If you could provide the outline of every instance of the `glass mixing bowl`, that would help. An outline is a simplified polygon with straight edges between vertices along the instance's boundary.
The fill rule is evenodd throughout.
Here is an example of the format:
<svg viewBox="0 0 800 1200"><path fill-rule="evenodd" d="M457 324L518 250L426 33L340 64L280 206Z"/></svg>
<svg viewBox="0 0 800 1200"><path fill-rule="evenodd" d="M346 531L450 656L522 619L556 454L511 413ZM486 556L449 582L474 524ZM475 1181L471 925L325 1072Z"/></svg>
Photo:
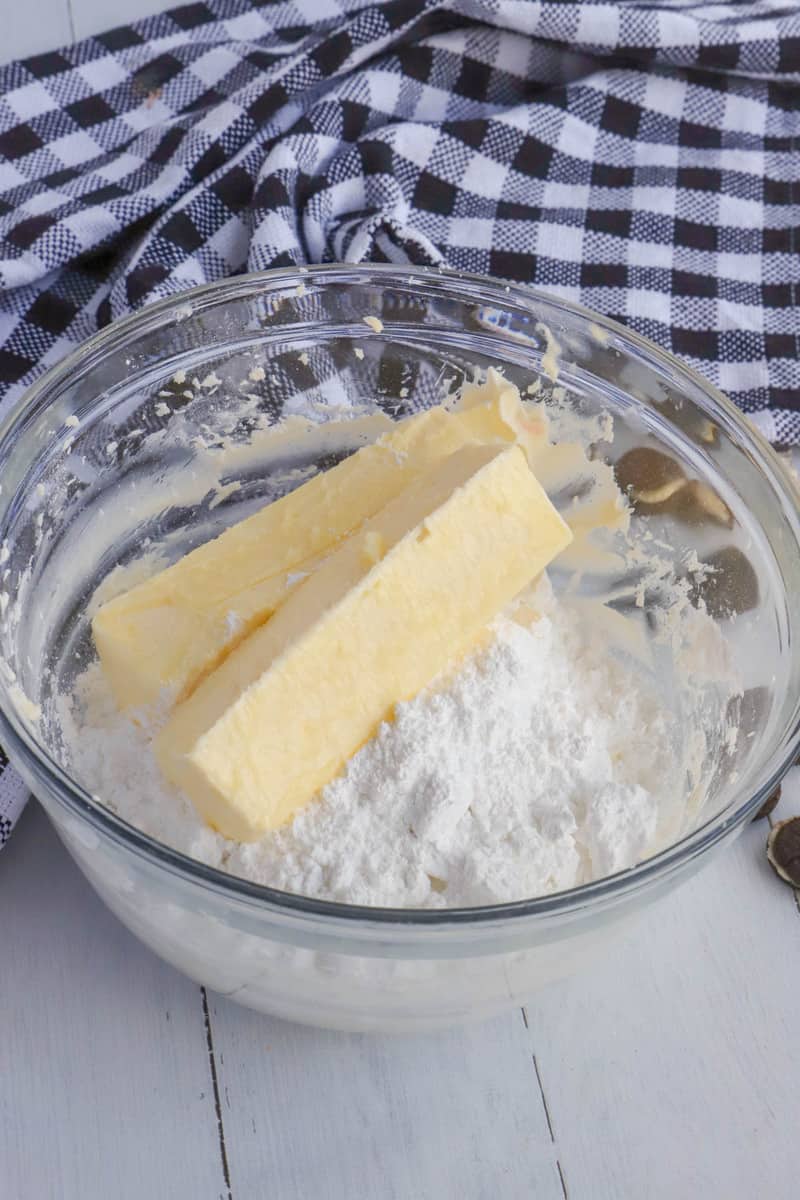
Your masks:
<svg viewBox="0 0 800 1200"><path fill-rule="evenodd" d="M798 746L800 541L796 492L783 466L757 432L719 393L669 355L611 322L523 287L436 270L334 265L240 277L203 287L154 305L100 332L31 388L0 430L0 527L2 582L0 729L3 743L79 866L111 909L144 942L187 975L250 1007L296 1021L351 1030L407 1030L452 1024L520 1004L544 983L581 965L734 837L795 758ZM211 492L198 470L194 496L177 493L173 480L187 475L191 445L147 436L179 415L207 441L224 429L234 440L247 438L248 418L229 397L247 396L253 412L315 414L316 421L360 407L394 416L443 400L472 368L498 365L523 387L541 378L549 395L555 339L560 348L558 382L567 403L584 414L610 412L616 440L595 447L614 461L633 446L661 450L709 489L700 508L653 515L644 499L634 521L653 521L664 546L715 559L714 605L747 690L734 709L743 733L710 785L710 799L693 829L666 850L626 872L561 893L492 907L430 911L365 909L290 895L229 876L158 844L91 798L60 764L58 745L44 735L35 707L48 708L56 689L68 689L89 653L86 601L113 565L134 559L148 536L182 552L287 486L288 467L327 464L295 445L266 473L257 462L238 463L235 488Z"/></svg>

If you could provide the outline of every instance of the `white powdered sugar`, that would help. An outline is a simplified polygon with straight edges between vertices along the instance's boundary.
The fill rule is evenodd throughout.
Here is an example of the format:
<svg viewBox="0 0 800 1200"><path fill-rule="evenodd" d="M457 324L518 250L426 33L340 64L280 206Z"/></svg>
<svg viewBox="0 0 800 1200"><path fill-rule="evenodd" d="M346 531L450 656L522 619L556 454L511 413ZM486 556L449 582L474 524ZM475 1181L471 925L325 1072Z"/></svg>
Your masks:
<svg viewBox="0 0 800 1200"><path fill-rule="evenodd" d="M287 891L354 904L434 908L490 904L547 894L630 867L668 842L681 824L686 779L676 749L676 722L644 669L610 652L606 636L591 631L569 604L547 605L545 614L528 626L504 616L495 624L492 640L455 673L397 709L336 779L288 826L251 844L230 843L204 826L187 799L170 789L161 777L150 748L150 733L116 711L98 665L90 667L79 682L78 700L61 718L76 778L127 821L186 854L240 876Z"/></svg>

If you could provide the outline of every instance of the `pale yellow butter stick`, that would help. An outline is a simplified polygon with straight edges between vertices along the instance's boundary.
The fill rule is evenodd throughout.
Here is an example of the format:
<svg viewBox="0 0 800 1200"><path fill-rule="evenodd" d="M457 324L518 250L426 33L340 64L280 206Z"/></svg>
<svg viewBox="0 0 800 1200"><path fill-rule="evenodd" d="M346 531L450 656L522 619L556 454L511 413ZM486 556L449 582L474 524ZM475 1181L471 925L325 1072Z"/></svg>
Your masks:
<svg viewBox="0 0 800 1200"><path fill-rule="evenodd" d="M101 663L120 708L136 708L158 701L164 690L184 697L232 647L271 615L317 558L369 517L440 456L464 444L465 434L438 408L411 419L387 435L234 526L154 576L102 606L93 619L92 630Z"/></svg>
<svg viewBox="0 0 800 1200"><path fill-rule="evenodd" d="M468 445L433 467L350 537L290 596L269 621L250 635L174 712L155 744L164 776L188 794L204 820L228 837L248 842L285 823L342 769L342 765L392 712L395 703L415 695L474 646L489 622L570 542L571 533L542 490L519 447Z"/></svg>
<svg viewBox="0 0 800 1200"><path fill-rule="evenodd" d="M166 569L100 607L92 622L95 646L119 707L137 708L156 703L165 693L181 700L252 630L267 620L323 555L393 498L433 463L472 441L530 439L540 441L544 431L527 429L517 391L493 371L484 386L470 389L467 412L453 414L439 407L402 421L388 434L200 547Z"/></svg>

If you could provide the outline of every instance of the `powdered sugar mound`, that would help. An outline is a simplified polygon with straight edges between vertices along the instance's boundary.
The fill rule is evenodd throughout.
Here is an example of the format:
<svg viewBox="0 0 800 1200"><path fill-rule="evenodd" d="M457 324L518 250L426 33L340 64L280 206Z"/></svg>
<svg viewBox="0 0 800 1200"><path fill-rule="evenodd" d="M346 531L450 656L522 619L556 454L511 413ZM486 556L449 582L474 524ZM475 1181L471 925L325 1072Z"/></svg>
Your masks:
<svg viewBox="0 0 800 1200"><path fill-rule="evenodd" d="M521 899L559 890L628 867L659 848L673 831L683 803L685 779L674 752L676 725L642 670L611 655L604 637L589 634L570 605L560 604L528 627L505 617L498 621L491 642L451 677L397 709L333 783L287 827L247 846L228 842L201 825L190 803L165 785L154 762L147 733L119 714L107 698L102 674L96 665L84 675L79 729L67 733L76 775L124 818L177 849L246 878L292 892L357 904L411 907L471 906Z"/></svg>
<svg viewBox="0 0 800 1200"><path fill-rule="evenodd" d="M201 822L187 797L168 787L162 776L152 750L152 731L122 715L115 704L99 664L94 662L78 680L74 698L63 697L60 703L60 724L76 778L95 796L124 819L158 840L208 865L221 866L226 841Z"/></svg>
<svg viewBox="0 0 800 1200"><path fill-rule="evenodd" d="M278 887L360 904L447 906L488 904L557 891L637 862L656 838L659 805L675 803L664 784L673 761L669 720L632 672L614 661L600 644L583 644L566 615L551 615L526 628L504 618L491 645L463 668L444 689L430 691L397 708L395 717L352 759L343 776L324 789L322 801L299 813L292 826L255 845L238 848L231 856L229 869Z"/></svg>

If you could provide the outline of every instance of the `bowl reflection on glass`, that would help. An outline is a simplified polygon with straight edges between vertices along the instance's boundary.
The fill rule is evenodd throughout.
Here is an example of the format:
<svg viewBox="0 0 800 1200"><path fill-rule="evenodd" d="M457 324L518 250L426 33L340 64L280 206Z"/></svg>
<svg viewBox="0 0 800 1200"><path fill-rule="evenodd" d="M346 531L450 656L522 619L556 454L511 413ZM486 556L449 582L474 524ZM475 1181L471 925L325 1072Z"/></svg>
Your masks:
<svg viewBox="0 0 800 1200"><path fill-rule="evenodd" d="M6 546L3 589L10 598L0 636L5 670L0 678L0 735L80 867L115 914L147 944L186 974L251 1007L291 1019L336 1028L405 1030L451 1024L520 1004L540 985L581 966L650 904L702 865L748 821L795 755L798 742L800 531L794 487L774 454L737 411L701 379L642 339L575 307L517 286L440 271L334 266L234 278L161 302L104 330L33 386L0 431L0 537ZM115 565L135 560L147 538L181 554L289 487L293 472L332 464L314 440L292 443L268 467L246 452L254 418L382 412L394 419L447 398L474 369L498 365L524 389L542 379L547 395L556 368L560 399L585 416L612 413L615 441L595 447L613 463L634 511L679 565L693 551L714 569L690 589L690 602L703 601L724 629L745 692L729 709L741 732L716 769L696 827L655 857L614 877L529 901L467 910L373 910L293 896L232 877L159 845L91 798L64 770L56 733L32 718L34 705L47 712L57 691L68 691L92 654L85 607L98 584ZM191 437L170 437L174 414L207 445L222 435L242 450L235 462L235 490L206 480ZM639 580L619 580L618 611L645 621L660 602L656 594L636 598Z"/></svg>

